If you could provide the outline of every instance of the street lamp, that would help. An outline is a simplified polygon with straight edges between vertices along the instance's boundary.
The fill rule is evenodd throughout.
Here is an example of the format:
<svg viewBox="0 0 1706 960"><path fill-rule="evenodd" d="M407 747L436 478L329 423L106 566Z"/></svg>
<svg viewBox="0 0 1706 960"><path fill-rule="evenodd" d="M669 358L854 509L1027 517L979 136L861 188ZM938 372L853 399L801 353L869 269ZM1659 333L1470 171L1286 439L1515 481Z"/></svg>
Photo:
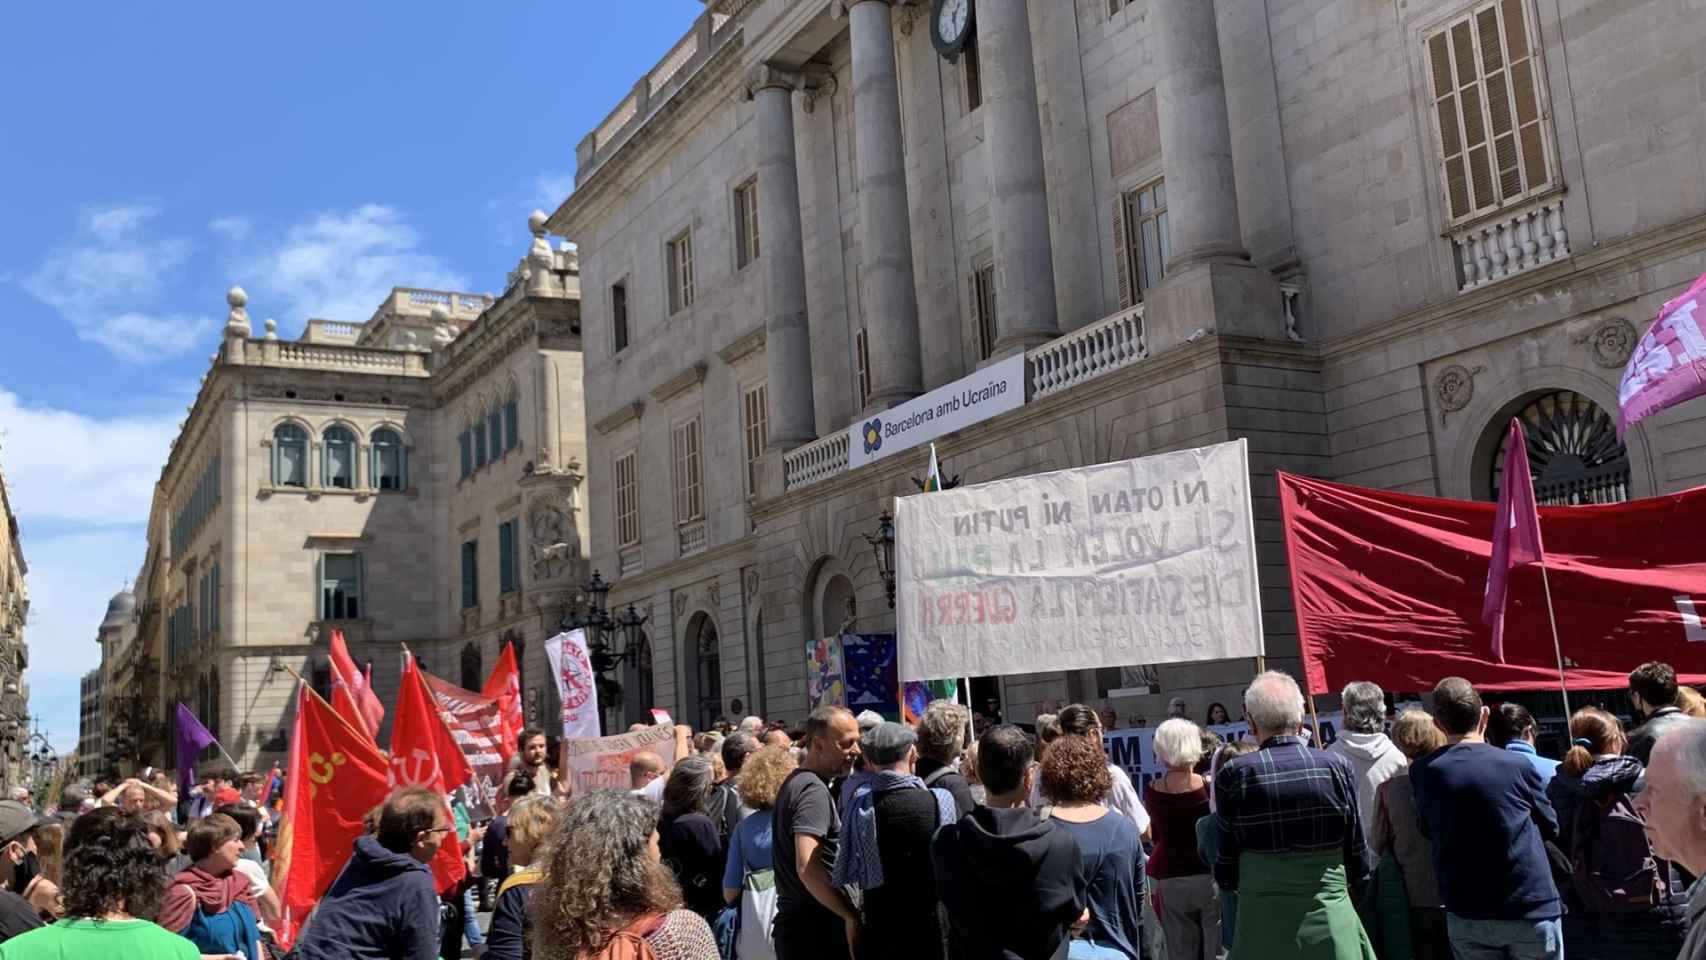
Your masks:
<svg viewBox="0 0 1706 960"><path fill-rule="evenodd" d="M884 584L889 608L895 609L896 585L894 568L895 534L892 516L885 510L880 517L876 534L864 534L864 538L872 548L875 556L879 574Z"/></svg>

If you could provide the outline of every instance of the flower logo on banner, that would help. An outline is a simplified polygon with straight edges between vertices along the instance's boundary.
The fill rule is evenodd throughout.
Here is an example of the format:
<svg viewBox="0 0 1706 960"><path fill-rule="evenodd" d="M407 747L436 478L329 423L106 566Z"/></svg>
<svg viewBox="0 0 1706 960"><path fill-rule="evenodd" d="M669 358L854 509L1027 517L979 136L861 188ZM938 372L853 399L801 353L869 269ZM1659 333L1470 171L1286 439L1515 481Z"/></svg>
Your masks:
<svg viewBox="0 0 1706 960"><path fill-rule="evenodd" d="M882 443L882 423L880 418L874 418L863 427L863 448L866 455L880 450Z"/></svg>

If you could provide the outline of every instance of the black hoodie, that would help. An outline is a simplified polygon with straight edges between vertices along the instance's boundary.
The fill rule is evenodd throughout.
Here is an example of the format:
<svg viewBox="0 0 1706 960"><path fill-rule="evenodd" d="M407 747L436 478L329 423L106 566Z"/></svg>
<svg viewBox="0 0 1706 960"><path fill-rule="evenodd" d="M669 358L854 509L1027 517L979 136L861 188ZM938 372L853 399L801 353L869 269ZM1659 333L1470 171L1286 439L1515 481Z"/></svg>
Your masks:
<svg viewBox="0 0 1706 960"><path fill-rule="evenodd" d="M409 854L393 852L380 845L374 837L365 835L356 838L353 855L311 915L291 955L292 960L437 960L440 946L439 902L430 869Z"/></svg>
<svg viewBox="0 0 1706 960"><path fill-rule="evenodd" d="M939 894L952 921L954 936L967 960L1047 960L1056 955L1071 925L1081 916L1088 893L1080 871L1078 846L1070 835L1028 808L998 809L980 806L966 818L939 831L931 846Z"/></svg>

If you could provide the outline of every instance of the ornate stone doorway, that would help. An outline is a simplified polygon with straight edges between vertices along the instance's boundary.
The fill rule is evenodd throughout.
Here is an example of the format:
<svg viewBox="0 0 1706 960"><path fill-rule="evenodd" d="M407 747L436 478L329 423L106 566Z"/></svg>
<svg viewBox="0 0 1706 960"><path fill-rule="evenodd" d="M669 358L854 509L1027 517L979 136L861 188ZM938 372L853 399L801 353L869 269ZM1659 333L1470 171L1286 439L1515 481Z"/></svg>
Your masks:
<svg viewBox="0 0 1706 960"><path fill-rule="evenodd" d="M1527 440L1527 449L1537 502L1548 506L1617 503L1630 499L1631 466L1628 451L1617 435L1613 417L1596 403L1573 391L1560 390L1535 396L1514 415L1522 421ZM1492 498L1496 498L1502 482L1507 453L1506 420L1501 418L1487 428L1499 437L1489 479Z"/></svg>

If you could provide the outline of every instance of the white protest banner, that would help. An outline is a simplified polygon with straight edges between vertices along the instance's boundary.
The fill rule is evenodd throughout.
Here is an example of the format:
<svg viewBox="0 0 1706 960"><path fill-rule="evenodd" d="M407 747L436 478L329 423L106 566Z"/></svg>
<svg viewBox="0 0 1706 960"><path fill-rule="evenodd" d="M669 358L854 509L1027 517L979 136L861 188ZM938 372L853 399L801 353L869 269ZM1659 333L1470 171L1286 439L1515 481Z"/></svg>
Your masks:
<svg viewBox="0 0 1706 960"><path fill-rule="evenodd" d="M555 677L561 702L562 735L564 739L597 737L601 731L595 677L586 645L584 631L576 629L552 637L546 641L545 649Z"/></svg>
<svg viewBox="0 0 1706 960"><path fill-rule="evenodd" d="M563 746L563 764L572 778L575 793L605 789L628 790L631 784L629 766L635 754L647 751L654 753L662 760L665 778L673 766L675 753L675 730L671 726L659 725L636 732L598 738L565 740Z"/></svg>
<svg viewBox="0 0 1706 960"><path fill-rule="evenodd" d="M853 469L1018 408L1026 403L1025 358L1021 353L984 367L972 374L856 423L848 428L849 467Z"/></svg>
<svg viewBox="0 0 1706 960"><path fill-rule="evenodd" d="M912 496L896 501L896 569L900 680L910 681L1251 657L1264 653L1246 443L1240 441Z"/></svg>

